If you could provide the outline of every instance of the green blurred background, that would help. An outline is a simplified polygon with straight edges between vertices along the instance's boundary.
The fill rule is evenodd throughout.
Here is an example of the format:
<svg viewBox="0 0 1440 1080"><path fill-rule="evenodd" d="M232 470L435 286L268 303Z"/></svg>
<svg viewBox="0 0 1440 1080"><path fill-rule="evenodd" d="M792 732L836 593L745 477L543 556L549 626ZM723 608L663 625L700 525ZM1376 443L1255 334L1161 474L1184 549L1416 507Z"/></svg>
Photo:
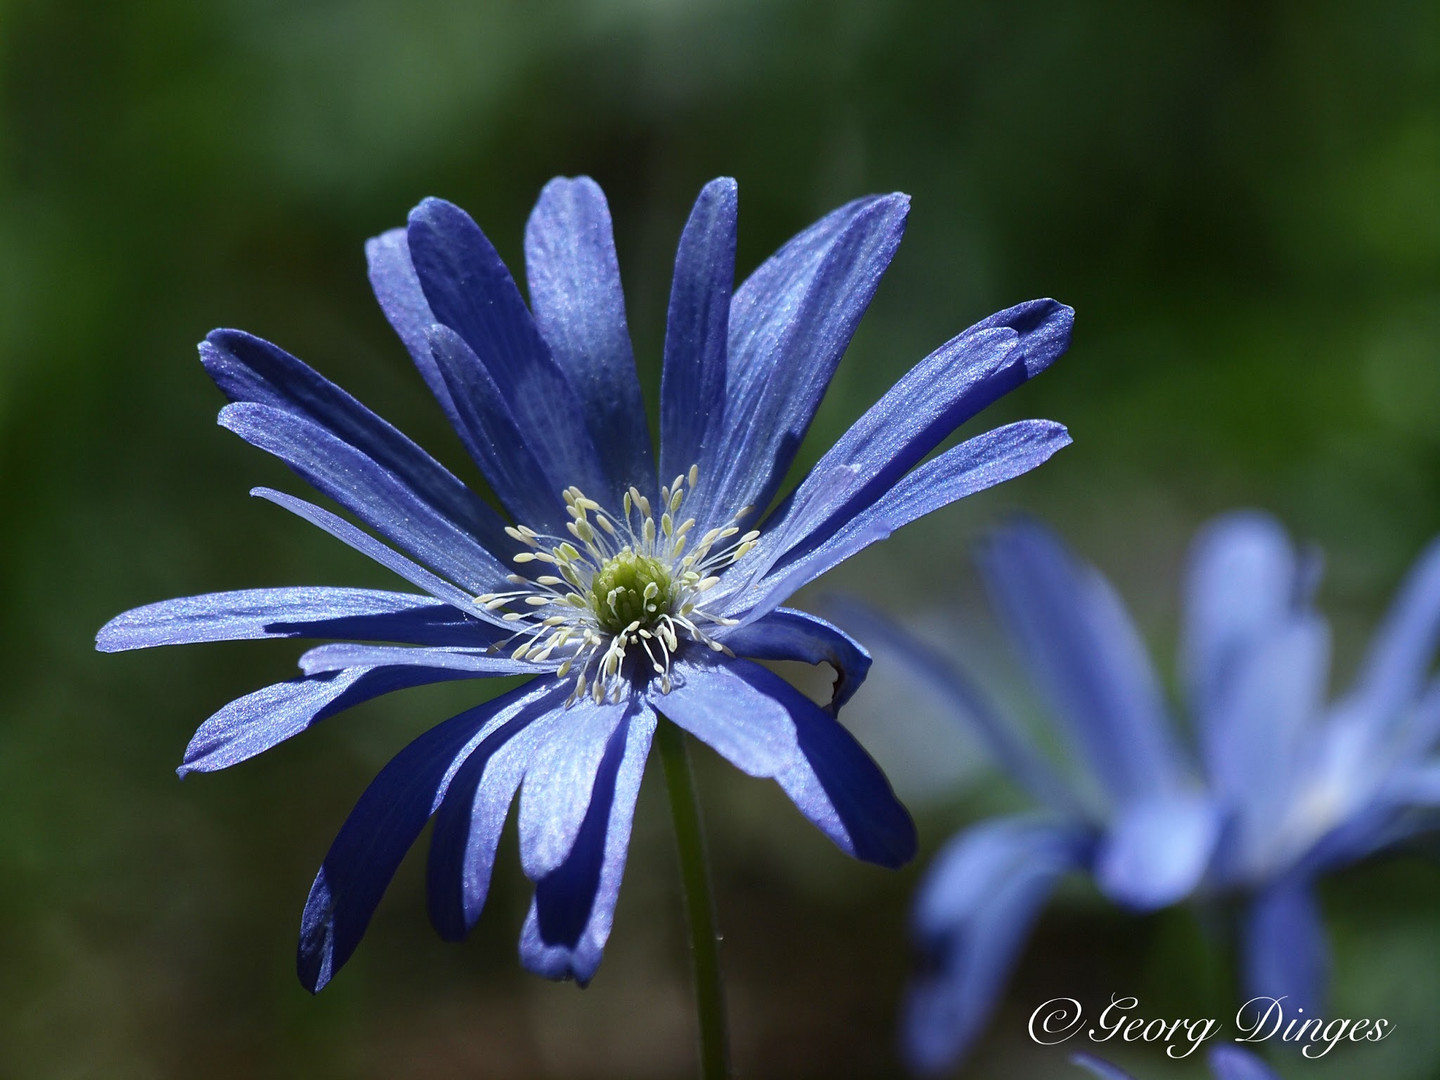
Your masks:
<svg viewBox="0 0 1440 1080"><path fill-rule="evenodd" d="M213 326L239 326L282 344L369 402L468 478L473 474L368 293L361 244L431 193L466 206L517 269L524 216L548 176L589 172L609 193L637 353L653 407L673 247L695 191L715 174L739 178L742 273L823 211L864 192L902 189L915 197L908 235L841 369L803 453L812 459L910 364L967 324L1017 300L1052 294L1078 309L1075 347L1053 370L988 412L982 426L1030 415L1066 422L1076 444L1038 472L927 519L827 580L978 642L975 655L1000 655L967 555L983 527L1016 508L1048 518L1117 582L1159 654L1174 655L1177 577L1189 535L1209 514L1238 505L1264 506L1325 550L1340 681L1405 567L1440 523L1440 4L861 2L627 0L591 4L250 0L0 0L0 1075L11 1077L668 1077L693 1070L688 980L671 836L655 774L642 793L629 869L606 962L586 992L522 974L513 945L529 894L507 838L488 911L467 944L443 945L425 922L422 845L400 871L353 962L319 998L303 992L292 973L299 908L327 845L365 783L411 736L475 698L475 683L407 693L349 713L234 771L177 782L172 771L194 726L230 698L293 672L293 643L219 645L119 656L92 653L93 632L118 610L175 595L280 583L394 584L362 558L245 492L259 482L301 491L287 470L212 425L221 399L197 364L193 344ZM749 1077L896 1076L893 1015L905 972L904 909L918 870L889 874L839 856L777 794L704 755L698 765L718 877L737 1069ZM1228 957L1185 911L1126 920L1077 886L1048 910L967 1077L1075 1076L1057 1051L1028 1046L1023 1019L1045 997L1138 993L1151 1016L1233 1015ZM1347 872L1323 892L1336 946L1335 1014L1393 1018L1390 1041L1280 1065L1287 1076L1440 1077L1440 874L1433 863L1403 859ZM927 853L965 820L1008 802L958 745L951 779L911 775L902 752L914 711L872 691L852 714L913 798ZM1125 1059L1145 1076L1196 1076L1150 1048Z"/></svg>

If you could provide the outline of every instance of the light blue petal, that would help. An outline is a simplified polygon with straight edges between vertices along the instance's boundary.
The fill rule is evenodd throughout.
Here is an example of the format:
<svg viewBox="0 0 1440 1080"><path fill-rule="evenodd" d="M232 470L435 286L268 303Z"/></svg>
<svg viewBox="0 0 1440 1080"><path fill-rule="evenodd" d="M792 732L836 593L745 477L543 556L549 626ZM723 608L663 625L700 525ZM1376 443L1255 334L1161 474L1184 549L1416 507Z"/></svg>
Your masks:
<svg viewBox="0 0 1440 1080"><path fill-rule="evenodd" d="M702 528L719 524L745 505L762 514L789 467L835 369L902 236L909 198L897 194L857 200L835 211L788 242L736 290L730 306L726 404L722 437L706 448L700 471L712 486L699 488L700 502L691 508Z"/></svg>
<svg viewBox="0 0 1440 1080"><path fill-rule="evenodd" d="M616 729L597 772L585 818L568 859L559 867L537 883L535 897L523 927L519 944L522 963L528 970L550 978L575 980L584 987L598 968L613 922L613 915L626 861L636 798L658 718L645 703L635 700L629 718Z"/></svg>
<svg viewBox="0 0 1440 1080"><path fill-rule="evenodd" d="M407 642L416 644L485 646L498 638L497 629L431 597L364 589L317 587L293 587L231 591L167 600L127 611L106 623L97 636L97 649L105 653L166 645L267 638L305 637Z"/></svg>
<svg viewBox="0 0 1440 1080"><path fill-rule="evenodd" d="M418 561L473 592L488 592L505 581L508 569L463 528L417 497L405 481L327 430L296 415L264 405L241 403L226 406L220 413L219 423L254 445L280 458L316 489L335 500Z"/></svg>
<svg viewBox="0 0 1440 1080"><path fill-rule="evenodd" d="M1111 818L1097 854L1094 871L1100 890L1117 903L1138 911L1154 910L1177 902L1191 893L1205 873L1220 832L1220 816L1210 799L1197 793L1171 795L1134 800L1121 806Z"/></svg>
<svg viewBox="0 0 1440 1080"><path fill-rule="evenodd" d="M871 665L871 657L864 647L839 628L818 617L792 609L778 608L765 616L747 625L717 632L714 636L738 656L768 660L792 660L811 664L828 663L836 671L829 711L834 716L864 681Z"/></svg>
<svg viewBox="0 0 1440 1080"><path fill-rule="evenodd" d="M650 491L656 481L645 411L631 346L608 206L600 188L590 177L552 179L542 191L525 229L525 254L530 303L538 329L578 397L610 483L609 489L591 496L615 508L626 490L632 484Z"/></svg>
<svg viewBox="0 0 1440 1080"><path fill-rule="evenodd" d="M469 673L473 676L524 675L554 669L555 664L538 665L527 660L514 660L505 652L485 650L465 650L435 647L396 646L342 643L330 643L309 650L300 657L299 667L307 675L343 670L358 666L415 666Z"/></svg>
<svg viewBox="0 0 1440 1080"><path fill-rule="evenodd" d="M663 696L652 687L651 700L654 707L749 775L774 778L799 810L843 851L857 858L887 866L900 866L914 857L916 846L914 823L874 761L836 720L774 673L746 660L712 663L687 660L674 665L675 687Z"/></svg>
<svg viewBox="0 0 1440 1080"><path fill-rule="evenodd" d="M1328 978L1328 946L1319 908L1309 882L1288 877L1262 891L1248 910L1243 930L1244 987L1247 997L1283 998L1286 1014L1292 1016L1302 1007L1308 1016L1321 1015Z"/></svg>
<svg viewBox="0 0 1440 1080"><path fill-rule="evenodd" d="M913 1068L934 1073L959 1062L979 1036L1020 953L1031 926L1062 875L1085 864L1092 839L1079 825L1028 818L1005 818L983 822L952 839L934 858L918 889L912 915L912 939L924 957L925 969L912 983L906 998L903 1032L906 1055Z"/></svg>
<svg viewBox="0 0 1440 1080"><path fill-rule="evenodd" d="M411 261L405 227L390 230L367 241L366 250L368 274L372 289L387 319L406 347L427 385L441 406L451 425L458 433L461 428L454 402L432 357L426 334L430 326L436 322Z"/></svg>
<svg viewBox="0 0 1440 1080"><path fill-rule="evenodd" d="M1182 791L1186 768L1175 746L1157 678L1137 632L1109 583L1096 570L1079 562L1052 533L1035 523L1020 523L997 531L980 551L980 564L993 604L1015 646L1091 771L1117 803Z"/></svg>
<svg viewBox="0 0 1440 1080"><path fill-rule="evenodd" d="M703 461L710 462L714 444L723 430L727 378L728 324L735 265L737 193L734 179L719 177L701 190L679 241L668 311L661 389L661 473L665 483ZM707 476L701 479L707 485L714 478Z"/></svg>

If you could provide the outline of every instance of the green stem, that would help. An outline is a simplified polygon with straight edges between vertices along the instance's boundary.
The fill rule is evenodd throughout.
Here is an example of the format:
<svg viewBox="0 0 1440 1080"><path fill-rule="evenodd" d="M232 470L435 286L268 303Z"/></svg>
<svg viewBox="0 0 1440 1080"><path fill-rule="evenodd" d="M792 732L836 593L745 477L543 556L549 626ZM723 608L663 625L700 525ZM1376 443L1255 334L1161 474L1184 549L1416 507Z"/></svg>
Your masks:
<svg viewBox="0 0 1440 1080"><path fill-rule="evenodd" d="M701 1075L704 1080L724 1080L729 1074L727 1027L719 962L715 913L704 848L698 805L689 758L686 733L662 716L656 735L665 775L671 811L675 825L683 890L692 950L701 1052Z"/></svg>

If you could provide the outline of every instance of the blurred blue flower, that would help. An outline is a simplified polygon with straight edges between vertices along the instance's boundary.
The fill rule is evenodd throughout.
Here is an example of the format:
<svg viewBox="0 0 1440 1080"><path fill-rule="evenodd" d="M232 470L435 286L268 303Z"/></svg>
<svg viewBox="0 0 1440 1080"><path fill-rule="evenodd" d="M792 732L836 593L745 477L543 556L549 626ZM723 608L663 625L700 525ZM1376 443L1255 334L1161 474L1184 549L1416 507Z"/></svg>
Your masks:
<svg viewBox="0 0 1440 1080"><path fill-rule="evenodd" d="M218 770L259 753L350 706L397 689L446 680L528 674L542 676L428 730L393 759L362 796L323 862L303 913L298 963L301 982L318 991L349 958L404 854L433 815L429 873L430 916L444 938L460 939L481 914L500 830L518 789L521 862L536 889L519 945L524 966L550 978L591 979L610 930L641 775L660 711L750 775L775 779L805 815L851 856L894 867L914 856L914 826L878 768L832 715L864 676L869 655L829 623L779 605L799 587L915 517L1035 467L1070 440L1059 424L1024 420L976 437L921 463L950 431L1048 365L1068 346L1072 311L1048 299L1020 305L978 323L923 360L850 429L756 531L741 524L770 506L835 368L901 238L909 201L898 193L849 202L794 238L733 291L737 188L725 178L703 188L680 240L670 301L661 390L658 470L631 350L608 208L594 181L556 178L544 189L525 230L529 307L489 241L463 210L436 198L420 203L407 225L368 242L370 278L379 302L510 522L399 431L290 354L242 331L215 330L199 348L204 366L230 400L219 423L283 461L367 528L277 490L254 490L399 574L421 593L318 587L246 590L173 600L123 613L99 632L102 651L224 639L299 637L342 639L303 654L301 678L264 688L229 704L199 727L179 772ZM764 667L742 657L830 662L839 673L830 709L824 711Z"/></svg>
<svg viewBox="0 0 1440 1080"><path fill-rule="evenodd" d="M1208 1064L1215 1080L1279 1080L1276 1074L1257 1057L1235 1046L1220 1044L1211 1049L1208 1055ZM1108 1062L1087 1054L1076 1054L1070 1059L1073 1063L1086 1069L1101 1080L1136 1080L1131 1074Z"/></svg>
<svg viewBox="0 0 1440 1080"><path fill-rule="evenodd" d="M917 1069L936 1070L964 1055L982 1028L1036 917L1061 877L1073 871L1088 873L1105 896L1132 911L1156 910L1189 896L1238 897L1245 903L1240 932L1246 996L1271 995L1314 1016L1326 983L1327 949L1313 887L1316 877L1390 845L1431 822L1418 812L1440 803L1440 761L1432 756L1440 726L1440 684L1427 678L1440 626L1440 543L1431 546L1412 570L1348 694L1327 705L1329 631L1311 603L1319 575L1318 558L1297 553L1276 521L1257 513L1235 513L1208 524L1193 543L1186 588L1181 670L1195 747L1179 736L1140 638L1111 585L1036 523L1020 523L997 532L979 552L983 578L1002 624L1044 698L1075 769L1057 771L1037 743L1004 719L948 660L883 619L849 608L839 620L930 685L979 732L997 761L1047 812L988 820L957 835L937 854L915 897L913 933L926 965L907 994L904 1044Z"/></svg>

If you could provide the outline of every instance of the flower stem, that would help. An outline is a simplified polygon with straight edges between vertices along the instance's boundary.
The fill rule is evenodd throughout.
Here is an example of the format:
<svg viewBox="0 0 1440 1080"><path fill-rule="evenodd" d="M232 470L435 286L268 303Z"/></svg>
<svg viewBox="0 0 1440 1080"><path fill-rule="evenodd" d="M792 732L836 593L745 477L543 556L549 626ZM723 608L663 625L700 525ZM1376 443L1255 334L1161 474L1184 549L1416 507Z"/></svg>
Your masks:
<svg viewBox="0 0 1440 1080"><path fill-rule="evenodd" d="M709 879L697 801L689 757L686 732L662 716L656 735L665 775L672 816L675 825L688 927L691 939L703 1080L722 1080L729 1075L728 1041L713 898Z"/></svg>

